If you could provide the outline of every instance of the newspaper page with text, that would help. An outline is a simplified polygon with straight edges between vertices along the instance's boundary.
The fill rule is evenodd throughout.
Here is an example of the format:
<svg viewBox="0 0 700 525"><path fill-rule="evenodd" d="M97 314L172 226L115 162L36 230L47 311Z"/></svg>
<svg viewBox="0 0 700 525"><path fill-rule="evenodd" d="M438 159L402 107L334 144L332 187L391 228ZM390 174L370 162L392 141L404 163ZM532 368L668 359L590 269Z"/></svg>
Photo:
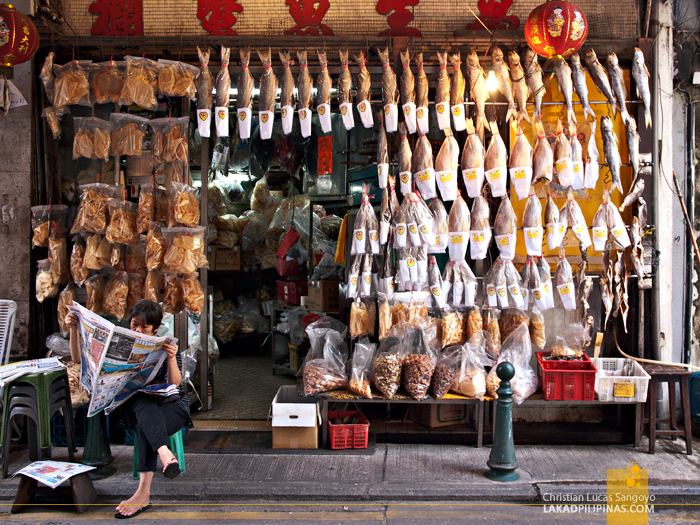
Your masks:
<svg viewBox="0 0 700 525"><path fill-rule="evenodd" d="M104 409L107 414L125 401L134 393L142 389L154 378L165 359L164 343L177 344L177 338L150 336L117 326L76 303L67 308L78 317L79 346L81 357L81 384L92 394L87 417L91 417ZM165 391L162 395L175 392L174 388Z"/></svg>

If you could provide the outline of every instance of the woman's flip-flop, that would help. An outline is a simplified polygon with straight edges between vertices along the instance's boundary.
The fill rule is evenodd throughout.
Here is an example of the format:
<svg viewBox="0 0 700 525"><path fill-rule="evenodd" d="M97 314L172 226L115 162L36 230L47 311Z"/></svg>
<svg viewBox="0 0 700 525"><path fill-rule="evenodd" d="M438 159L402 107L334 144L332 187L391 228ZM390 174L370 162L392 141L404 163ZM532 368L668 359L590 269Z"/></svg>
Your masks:
<svg viewBox="0 0 700 525"><path fill-rule="evenodd" d="M163 472L164 476L169 479L173 479L178 476L181 472L178 462L174 460L166 466Z"/></svg>
<svg viewBox="0 0 700 525"><path fill-rule="evenodd" d="M116 519L126 519L133 518L137 516L141 513L151 508L151 504L145 506L138 509L137 511L130 515L126 515L119 512L116 513L115 516Z"/></svg>

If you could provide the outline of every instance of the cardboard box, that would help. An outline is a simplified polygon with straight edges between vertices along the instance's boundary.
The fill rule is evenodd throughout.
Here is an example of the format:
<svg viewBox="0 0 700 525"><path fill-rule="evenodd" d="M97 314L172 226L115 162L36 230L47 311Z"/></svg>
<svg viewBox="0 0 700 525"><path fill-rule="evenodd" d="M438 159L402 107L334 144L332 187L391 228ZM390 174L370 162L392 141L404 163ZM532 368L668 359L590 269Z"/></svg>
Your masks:
<svg viewBox="0 0 700 525"><path fill-rule="evenodd" d="M216 256L217 248L216 246L208 245L207 248L207 258L209 266L209 270L211 271L215 271L216 269Z"/></svg>
<svg viewBox="0 0 700 525"><path fill-rule="evenodd" d="M235 246L232 248L221 246L216 246L216 271L239 271L241 267L241 250L240 246Z"/></svg>
<svg viewBox="0 0 700 525"><path fill-rule="evenodd" d="M294 385L286 385L280 387L272 402L271 409L273 436L273 449L318 449L318 432L321 422L320 406L316 400L298 395Z"/></svg>
<svg viewBox="0 0 700 525"><path fill-rule="evenodd" d="M435 428L463 424L468 421L468 406L463 404L415 404L411 406L411 420L429 428Z"/></svg>
<svg viewBox="0 0 700 525"><path fill-rule="evenodd" d="M307 309L313 311L338 313L339 301L339 287L340 281L336 280L309 280L308 289L308 298Z"/></svg>

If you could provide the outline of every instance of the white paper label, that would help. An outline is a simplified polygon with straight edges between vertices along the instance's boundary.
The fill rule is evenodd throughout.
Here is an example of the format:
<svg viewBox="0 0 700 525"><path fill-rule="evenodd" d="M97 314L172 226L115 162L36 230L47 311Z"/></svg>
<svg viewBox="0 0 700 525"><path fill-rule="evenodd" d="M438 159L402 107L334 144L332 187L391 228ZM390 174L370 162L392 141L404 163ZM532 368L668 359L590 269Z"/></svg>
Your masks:
<svg viewBox="0 0 700 525"><path fill-rule="evenodd" d="M584 189L585 183L585 175L584 166L582 161L574 161L571 170L571 176L572 188L575 190L579 190Z"/></svg>
<svg viewBox="0 0 700 525"><path fill-rule="evenodd" d="M340 104L340 111L342 118L343 123L347 131L354 128L354 117L353 113L352 104L347 102Z"/></svg>
<svg viewBox="0 0 700 525"><path fill-rule="evenodd" d="M591 245L591 241L589 232L587 226L585 222L581 222L572 227L572 229L579 240L584 246L586 249Z"/></svg>
<svg viewBox="0 0 700 525"><path fill-rule="evenodd" d="M532 289L529 294L534 298L537 308L542 311L547 311L549 308L543 285L538 288Z"/></svg>
<svg viewBox="0 0 700 525"><path fill-rule="evenodd" d="M484 180L484 171L483 167L479 167L475 168L471 168L466 170L462 170L463 177L468 196L471 198L476 198L481 192Z"/></svg>
<svg viewBox="0 0 700 525"><path fill-rule="evenodd" d="M604 251L608 236L608 228L605 226L601 227L593 227L592 229L593 245L595 250L600 252Z"/></svg>
<svg viewBox="0 0 700 525"><path fill-rule="evenodd" d="M528 197L532 178L532 168L527 166L522 167L510 168L509 170L511 182L519 199L523 199Z"/></svg>
<svg viewBox="0 0 700 525"><path fill-rule="evenodd" d="M630 247L631 243L630 238L624 225L619 225L612 229L611 232L618 242L624 248Z"/></svg>
<svg viewBox="0 0 700 525"><path fill-rule="evenodd" d="M407 227L406 223L396 223L396 246L400 248L406 247L407 241Z"/></svg>
<svg viewBox="0 0 700 525"><path fill-rule="evenodd" d="M547 230L547 243L549 249L554 249L559 247L566 233L567 225L559 222L555 223L551 223L546 226Z"/></svg>
<svg viewBox="0 0 700 525"><path fill-rule="evenodd" d="M416 120L417 124L418 132L422 134L427 134L429 130L429 116L427 107L418 107L416 110Z"/></svg>
<svg viewBox="0 0 700 525"><path fill-rule="evenodd" d="M354 299L357 295L357 289L359 281L359 275L355 274L351 274L349 277L347 296Z"/></svg>
<svg viewBox="0 0 700 525"><path fill-rule="evenodd" d="M555 165L559 181L559 184L565 188L567 188L572 185L570 170L571 164L571 160L567 157L563 157L565 158L560 159L555 162Z"/></svg>
<svg viewBox="0 0 700 525"><path fill-rule="evenodd" d="M385 123L386 131L391 134L397 130L398 120L398 108L396 104L389 104L384 106Z"/></svg>
<svg viewBox="0 0 700 525"><path fill-rule="evenodd" d="M197 111L197 115L198 129L200 136L205 138L210 137L211 123L211 109L202 109Z"/></svg>
<svg viewBox="0 0 700 525"><path fill-rule="evenodd" d="M513 284L508 287L509 293L515 304L516 308L524 308L524 300L521 294L521 290L518 284Z"/></svg>
<svg viewBox="0 0 700 525"><path fill-rule="evenodd" d="M432 234L433 241L430 245L428 249L428 254L437 254L445 252L449 244L449 234Z"/></svg>
<svg viewBox="0 0 700 525"><path fill-rule="evenodd" d="M442 102L436 105L436 110L438 126L440 130L450 129L450 113L449 102Z"/></svg>
<svg viewBox="0 0 700 525"><path fill-rule="evenodd" d="M464 294L465 296L464 301L464 305L470 307L474 306L475 302L476 295L477 289L477 282L470 282L465 285L464 290Z"/></svg>
<svg viewBox="0 0 700 525"><path fill-rule="evenodd" d="M259 117L260 135L263 140L267 140L271 138L274 122L274 111L259 111Z"/></svg>
<svg viewBox="0 0 700 525"><path fill-rule="evenodd" d="M428 277L428 273L427 268L428 264L427 260L417 260L416 264L417 270L417 282L426 284L429 282Z"/></svg>
<svg viewBox="0 0 700 525"><path fill-rule="evenodd" d="M465 112L463 104L458 104L451 107L451 111L454 125L455 131L464 131L466 128Z"/></svg>
<svg viewBox="0 0 700 525"><path fill-rule="evenodd" d="M379 188L383 189L387 187L388 182L389 168L389 164L385 163L377 165L378 176L378 180Z"/></svg>
<svg viewBox="0 0 700 525"><path fill-rule="evenodd" d="M435 235L432 231L432 228L429 227L427 223L422 223L418 225L418 229L422 240L423 240L423 244L427 244L429 246L434 246L436 239Z"/></svg>
<svg viewBox="0 0 700 525"><path fill-rule="evenodd" d="M495 236L496 244L500 252L501 259L506 260L511 260L514 258L516 245L516 234L505 234L507 235Z"/></svg>
<svg viewBox="0 0 700 525"><path fill-rule="evenodd" d="M405 171L400 173L399 174L400 187L402 195L406 195L411 192L411 188L412 176L411 172Z"/></svg>
<svg viewBox="0 0 700 525"><path fill-rule="evenodd" d="M288 135L291 134L293 125L293 114L294 112L292 106L288 105L281 108L282 127L284 134Z"/></svg>
<svg viewBox="0 0 700 525"><path fill-rule="evenodd" d="M311 110L307 108L303 108L298 110L299 119L301 130L302 137L305 138L311 136L312 118Z"/></svg>
<svg viewBox="0 0 700 525"><path fill-rule="evenodd" d="M418 190L421 196L425 201L436 197L436 188L435 173L433 168L430 168L413 174Z"/></svg>
<svg viewBox="0 0 700 525"><path fill-rule="evenodd" d="M523 302L523 306L522 308L526 310L529 308L529 292L530 291L525 288L521 288L520 291L522 295Z"/></svg>
<svg viewBox="0 0 700 525"><path fill-rule="evenodd" d="M228 107L215 107L215 124L216 132L218 137L229 137L229 111Z"/></svg>
<svg viewBox="0 0 700 525"><path fill-rule="evenodd" d="M496 288L493 284L488 284L486 287L487 296L488 300L488 305L491 307L498 307L498 302Z"/></svg>
<svg viewBox="0 0 700 525"><path fill-rule="evenodd" d="M551 281L548 281L543 284L543 289L546 302L548 309L554 308L554 293L551 285Z"/></svg>
<svg viewBox="0 0 700 525"><path fill-rule="evenodd" d="M361 291L360 296L365 297L371 295L372 283L372 272L363 272L361 278Z"/></svg>
<svg viewBox="0 0 700 525"><path fill-rule="evenodd" d="M594 189L596 188L597 180L598 182L600 167L596 158L594 162L586 164L585 169L585 188Z"/></svg>
<svg viewBox="0 0 700 525"><path fill-rule="evenodd" d="M576 308L576 303L575 292L574 287L572 282L556 286L559 293L559 295L566 310L572 310Z"/></svg>
<svg viewBox="0 0 700 525"><path fill-rule="evenodd" d="M470 236L470 246L471 244L470 255L471 259L476 260L484 259L488 250L492 234L490 229L486 230L472 230Z"/></svg>
<svg viewBox="0 0 700 525"><path fill-rule="evenodd" d="M389 231L390 231L390 223L386 222L383 219L380 223L380 243L381 245L385 245L387 243Z"/></svg>
<svg viewBox="0 0 700 525"><path fill-rule="evenodd" d="M444 308L446 305L447 294L443 293L443 289L440 287L439 283L435 283L430 289L432 295L439 309L440 308Z"/></svg>
<svg viewBox="0 0 700 525"><path fill-rule="evenodd" d="M448 170L446 171L436 172L435 175L438 187L443 201L454 201L457 197L458 191L457 172L452 170Z"/></svg>
<svg viewBox="0 0 700 525"><path fill-rule="evenodd" d="M509 303L508 300L508 293L506 285L496 286L496 293L499 304L501 308L507 308Z"/></svg>
<svg viewBox="0 0 700 525"><path fill-rule="evenodd" d="M505 167L498 167L483 173L491 188L492 197L500 197L505 194L506 186L506 171Z"/></svg>
<svg viewBox="0 0 700 525"><path fill-rule="evenodd" d="M410 102L403 105L402 108L404 114L404 118L408 132L412 134L416 132L417 127L416 114L416 107L414 103Z"/></svg>
<svg viewBox="0 0 700 525"><path fill-rule="evenodd" d="M323 133L327 133L331 132L332 128L331 119L331 113L330 104L322 104L317 107L317 113L319 117L319 120L321 127Z"/></svg>
<svg viewBox="0 0 700 525"><path fill-rule="evenodd" d="M368 230L368 234L370 243L371 251L374 254L379 254L380 252L379 234L377 230Z"/></svg>
<svg viewBox="0 0 700 525"><path fill-rule="evenodd" d="M469 241L469 232L450 232L449 235L450 240L449 247L449 257L451 261L464 261Z"/></svg>
<svg viewBox="0 0 700 525"><path fill-rule="evenodd" d="M351 254L362 254L366 253L365 247L367 242L366 237L366 231L363 229L354 230L353 239L353 244Z"/></svg>
<svg viewBox="0 0 700 525"><path fill-rule="evenodd" d="M399 280L403 283L410 282L411 278L410 275L410 271L408 267L407 259L399 259Z"/></svg>
<svg viewBox="0 0 700 525"><path fill-rule="evenodd" d="M409 240L412 246L416 246L417 247L422 245L421 239L417 223L413 222L408 222L407 225Z"/></svg>
<svg viewBox="0 0 700 525"><path fill-rule="evenodd" d="M524 228L523 231L527 254L533 256L542 256L543 231L543 227L535 227L533 228Z"/></svg>
<svg viewBox="0 0 700 525"><path fill-rule="evenodd" d="M374 124L372 112L370 103L366 99L358 104L357 109L360 114L361 120L365 128L371 128Z"/></svg>
<svg viewBox="0 0 700 525"><path fill-rule="evenodd" d="M417 260L411 254L406 258L407 264L410 274L410 282L414 283L418 283L418 275Z"/></svg>
<svg viewBox="0 0 700 525"><path fill-rule="evenodd" d="M237 110L239 131L239 135L241 139L250 139L252 116L252 112L250 108L238 108Z"/></svg>
<svg viewBox="0 0 700 525"><path fill-rule="evenodd" d="M458 306L462 304L463 298L464 284L460 281L453 284L452 289L452 305Z"/></svg>

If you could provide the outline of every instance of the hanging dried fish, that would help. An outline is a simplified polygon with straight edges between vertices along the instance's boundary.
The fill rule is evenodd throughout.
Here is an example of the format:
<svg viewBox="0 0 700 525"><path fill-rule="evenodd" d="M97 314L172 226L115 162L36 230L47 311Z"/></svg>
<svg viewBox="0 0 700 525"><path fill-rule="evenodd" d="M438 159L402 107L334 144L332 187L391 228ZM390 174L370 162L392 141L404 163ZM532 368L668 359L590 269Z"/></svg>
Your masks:
<svg viewBox="0 0 700 525"><path fill-rule="evenodd" d="M450 80L446 69L447 65L447 52L437 52L437 58L439 65L439 69L437 81L435 102L439 129L444 130L450 127L450 110L449 106L450 90Z"/></svg>
<svg viewBox="0 0 700 525"><path fill-rule="evenodd" d="M410 56L407 48L400 52L400 56L403 69L400 81L400 98L404 115L404 119L410 133L414 133L416 129L415 79L410 67Z"/></svg>
<svg viewBox="0 0 700 525"><path fill-rule="evenodd" d="M444 253L447 248L449 240L448 216L444 206L441 200L436 198L431 200L429 208L433 216L433 233L435 234L436 240L435 245L429 248L429 253Z"/></svg>
<svg viewBox="0 0 700 525"><path fill-rule="evenodd" d="M461 70L461 54L458 52L448 56L449 61L452 66L454 71L451 77L450 96L450 102L455 131L463 131L465 128L465 107L464 109L466 82Z"/></svg>
<svg viewBox="0 0 700 525"><path fill-rule="evenodd" d="M572 310L576 308L576 299L571 267L566 258L566 251L562 246L559 250L559 261L555 271L555 283L565 309Z"/></svg>
<svg viewBox="0 0 700 525"><path fill-rule="evenodd" d="M331 119L331 112L330 105L332 81L327 68L327 56L325 52L317 51L317 53L321 70L317 78L316 86L317 86L316 106L319 119L323 133L328 133L332 130Z"/></svg>
<svg viewBox="0 0 700 525"><path fill-rule="evenodd" d="M612 178L612 185L613 189L618 189L622 194L623 191L620 179L620 167L621 161L618 146L618 140L616 135L613 130L612 120L606 116L601 116L601 131L603 142L605 160L609 167Z"/></svg>
<svg viewBox="0 0 700 525"><path fill-rule="evenodd" d="M290 67L293 63L290 52L286 50L279 51L279 56L284 69L284 73L282 78L280 99L281 113L283 132L287 135L291 134L293 121L294 101L293 94L295 86L294 78Z"/></svg>
<svg viewBox="0 0 700 525"><path fill-rule="evenodd" d="M571 63L573 86L574 90L578 96L583 108L584 119L585 121L589 115L593 118L594 122L597 118L588 101L588 90L586 82L586 70L582 67L580 57L578 53L574 53L571 57Z"/></svg>
<svg viewBox="0 0 700 525"><path fill-rule="evenodd" d="M633 169L633 187L637 180L639 172L640 166L639 147L640 149L640 137L637 131L637 127L635 119L629 116L625 121L626 133L626 139L628 147L629 159Z"/></svg>
<svg viewBox="0 0 700 525"><path fill-rule="evenodd" d="M456 139L453 136L451 130L446 130L446 136L435 160L435 176L443 201L453 201L457 196L458 192L457 171L459 163L459 146Z"/></svg>
<svg viewBox="0 0 700 525"><path fill-rule="evenodd" d="M297 52L297 57L299 61L300 69L298 80L298 109L311 109L311 102L313 83L308 70L307 53L305 49L304 51Z"/></svg>
<svg viewBox="0 0 700 525"><path fill-rule="evenodd" d="M354 128L354 118L352 108L351 92L352 80L348 65L349 61L347 48L344 50L339 50L340 61L341 67L338 79L338 94L339 106L345 128L348 130Z"/></svg>
<svg viewBox="0 0 700 525"><path fill-rule="evenodd" d="M558 84L559 90L564 98L567 110L568 123L571 124L577 122L572 102L573 92L572 70L564 58L558 60L554 67L555 74Z"/></svg>
<svg viewBox="0 0 700 525"><path fill-rule="evenodd" d="M422 198L428 200L436 196L436 188L435 173L433 163L432 147L426 135L421 134L418 139L412 157L412 172L417 188L420 192Z"/></svg>
<svg viewBox="0 0 700 525"><path fill-rule="evenodd" d="M397 82L395 73L391 67L389 51L388 47L383 50L377 49L379 57L383 67L382 84L382 97L386 127L387 131L391 133L396 131L398 122L398 110L397 106L398 98Z"/></svg>
<svg viewBox="0 0 700 525"><path fill-rule="evenodd" d="M515 142L512 148L509 163L509 170L511 183L519 199L526 198L529 194L533 171L532 167L533 155L533 149L523 132L522 128L518 126L516 133L516 137Z"/></svg>
<svg viewBox="0 0 700 525"><path fill-rule="evenodd" d="M569 188L567 196L568 222L580 242L587 248L591 245L591 241L590 236L584 215L579 205L574 198L572 189Z"/></svg>
<svg viewBox="0 0 700 525"><path fill-rule="evenodd" d="M471 234L470 240L471 250L471 258L477 260L485 258L491 239L492 235L490 223L490 210L485 198L481 194L475 198L472 206L470 230Z"/></svg>
<svg viewBox="0 0 700 525"><path fill-rule="evenodd" d="M366 67L365 56L363 51L354 56L355 61L359 67L359 73L357 77L357 81L356 104L365 128L369 128L373 126L373 116L369 100L369 96L371 84L371 80L370 75Z"/></svg>
<svg viewBox="0 0 700 525"><path fill-rule="evenodd" d="M618 106L613 93L608 76L605 70L598 60L595 52L591 47L585 51L585 65L591 77L599 92L603 94L608 100L612 106L613 118L615 117L618 109Z"/></svg>
<svg viewBox="0 0 700 525"><path fill-rule="evenodd" d="M222 46L221 49L221 66L216 78L216 108L225 108L228 110L231 82L229 71L230 48Z"/></svg>
<svg viewBox="0 0 700 525"><path fill-rule="evenodd" d="M595 189L599 176L600 167L599 166L599 154L595 138L596 120L594 120L589 123L590 129L589 139L587 147L587 161L585 169L585 188Z"/></svg>
<svg viewBox="0 0 700 525"><path fill-rule="evenodd" d="M401 191L403 195L407 195L411 190L412 175L411 166L412 153L410 147L407 137L406 123L402 122L399 125L400 139L398 149L398 174L400 182Z"/></svg>
<svg viewBox="0 0 700 525"><path fill-rule="evenodd" d="M499 197L505 194L507 173L506 169L507 163L507 151L504 143L498 131L498 128L494 120L491 124L492 137L484 159L484 175L491 188L491 192L494 197Z"/></svg>
<svg viewBox="0 0 700 525"><path fill-rule="evenodd" d="M388 151L387 138L382 121L378 135L377 146L377 159L378 181L379 188L386 188L388 180L389 170L389 164Z"/></svg>
<svg viewBox="0 0 700 525"><path fill-rule="evenodd" d="M561 120L559 118L557 122L556 132L557 134L553 152L554 156L554 161L557 172L559 183L562 187L567 188L572 185L571 174L570 143L564 132Z"/></svg>
<svg viewBox="0 0 700 525"><path fill-rule="evenodd" d="M625 102L628 94L626 88L624 80L624 76L617 57L614 52L610 52L607 57L607 68L612 90L617 100L623 121L626 122L631 118L627 111Z"/></svg>
<svg viewBox="0 0 700 525"><path fill-rule="evenodd" d="M529 94L529 89L525 79L525 74L522 66L520 62L520 57L516 51L509 51L510 75L512 83L512 87L516 101L518 102L518 125L523 120L524 120L531 124L531 121L526 108L526 104Z"/></svg>
<svg viewBox="0 0 700 525"><path fill-rule="evenodd" d="M515 254L517 219L510 198L503 196L494 221L493 232L502 259L512 260Z"/></svg>
<svg viewBox="0 0 700 525"><path fill-rule="evenodd" d="M518 114L513 96L513 91L510 76L510 68L505 64L503 52L498 46L494 46L492 53L492 67L495 75L498 81L500 91L506 99L508 104L508 108L505 119L507 123L512 119L516 118ZM541 79L541 71L540 73L540 81Z"/></svg>
<svg viewBox="0 0 700 525"><path fill-rule="evenodd" d="M480 65L478 55L472 50L468 56L467 61L468 74L470 82L470 98L475 102L476 110L476 121L475 119L477 133L483 143L485 139L484 131L488 124L485 114L485 102L489 99L489 95L485 85L486 76L483 69Z"/></svg>
<svg viewBox="0 0 700 525"><path fill-rule="evenodd" d="M527 198L522 220L523 226L523 234L525 242L527 254L534 256L542 256L542 247L544 232L542 225L542 207L540 201L533 192Z"/></svg>
<svg viewBox="0 0 700 525"><path fill-rule="evenodd" d="M476 133L471 119L467 119L466 124L468 135L463 148L461 162L461 169L468 196L473 198L480 194L483 185L484 177L484 167L485 149L481 141Z"/></svg>
<svg viewBox="0 0 700 525"><path fill-rule="evenodd" d="M258 55L264 67L260 80L260 91L258 103L259 111L259 115L260 135L262 139L270 139L272 134L272 130L274 119L274 113L276 102L276 96L278 84L278 80L272 69L271 63L272 57L272 53L270 47L265 51L257 50Z"/></svg>
<svg viewBox="0 0 700 525"><path fill-rule="evenodd" d="M535 105L535 109L533 115L533 121L541 120L541 107L544 94L542 75L542 69L538 61L538 56L533 50L528 47L525 56L525 65L524 72L527 85L533 95Z"/></svg>
<svg viewBox="0 0 700 525"><path fill-rule="evenodd" d="M250 54L250 47L241 47L239 49L242 71L237 84L237 108L239 131L240 139L246 139L250 138L250 131L252 119L252 101L254 86L254 80L249 70Z"/></svg>
<svg viewBox="0 0 700 525"><path fill-rule="evenodd" d="M583 152L581 144L578 139L578 135L576 127L573 123L569 125L570 145L570 150L569 155L571 163L570 173L573 190L580 190L584 188L585 174L583 163Z"/></svg>
<svg viewBox="0 0 700 525"><path fill-rule="evenodd" d="M429 119L428 114L428 90L429 86L427 77L423 68L423 55L421 51L415 57L417 69L417 74L415 78L416 102L416 117L418 130L422 133L428 133L428 123Z"/></svg>
<svg viewBox="0 0 700 525"><path fill-rule="evenodd" d="M546 137L541 121L535 121L535 127L538 137L534 150L533 169L533 183L542 180L551 182L553 177L553 172L554 154Z"/></svg>
<svg viewBox="0 0 700 525"><path fill-rule="evenodd" d="M652 122L651 111L651 93L649 87L649 79L650 75L645 64L644 54L640 49L635 47L631 74L635 81L637 93L638 97L642 100L644 105L645 123L647 128L651 127Z"/></svg>

